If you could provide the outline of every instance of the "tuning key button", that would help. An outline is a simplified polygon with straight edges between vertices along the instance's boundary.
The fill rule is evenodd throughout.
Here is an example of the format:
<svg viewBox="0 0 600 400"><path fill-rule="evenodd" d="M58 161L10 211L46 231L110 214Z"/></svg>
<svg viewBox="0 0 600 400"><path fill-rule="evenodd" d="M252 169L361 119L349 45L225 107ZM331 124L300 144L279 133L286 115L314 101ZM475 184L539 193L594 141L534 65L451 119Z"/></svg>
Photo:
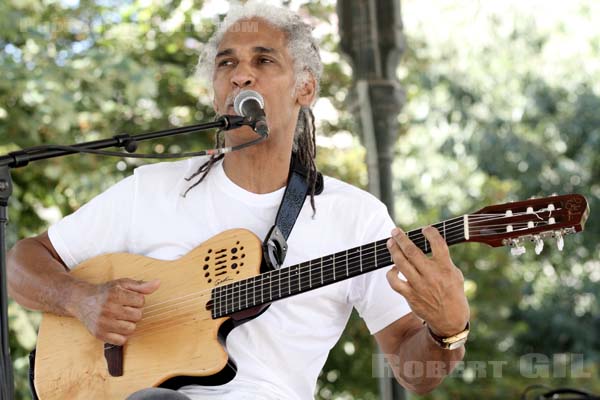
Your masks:
<svg viewBox="0 0 600 400"><path fill-rule="evenodd" d="M559 251L562 251L564 247L564 239L562 233L563 232L557 231L555 234L557 241L557 247Z"/></svg>
<svg viewBox="0 0 600 400"><path fill-rule="evenodd" d="M539 255L542 251L544 247L544 243L540 236L536 235L537 236L534 236L535 247L535 251L536 255Z"/></svg>
<svg viewBox="0 0 600 400"><path fill-rule="evenodd" d="M526 252L526 248L525 247L521 245L516 245L518 246L511 247L511 254L514 256L518 256L523 254Z"/></svg>

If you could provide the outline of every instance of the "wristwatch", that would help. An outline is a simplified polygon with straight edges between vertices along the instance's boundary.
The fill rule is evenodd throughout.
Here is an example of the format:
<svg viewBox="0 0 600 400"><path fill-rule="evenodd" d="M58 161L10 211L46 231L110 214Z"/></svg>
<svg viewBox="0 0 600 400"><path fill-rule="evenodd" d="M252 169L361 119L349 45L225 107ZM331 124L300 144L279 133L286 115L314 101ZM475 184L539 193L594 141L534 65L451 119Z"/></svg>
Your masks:
<svg viewBox="0 0 600 400"><path fill-rule="evenodd" d="M463 346L466 341L469 334L470 327L470 323L468 321L464 330L457 334L449 337L441 337L435 334L427 324L424 320L422 324L426 325L430 336L434 341L437 345L444 349L453 350Z"/></svg>

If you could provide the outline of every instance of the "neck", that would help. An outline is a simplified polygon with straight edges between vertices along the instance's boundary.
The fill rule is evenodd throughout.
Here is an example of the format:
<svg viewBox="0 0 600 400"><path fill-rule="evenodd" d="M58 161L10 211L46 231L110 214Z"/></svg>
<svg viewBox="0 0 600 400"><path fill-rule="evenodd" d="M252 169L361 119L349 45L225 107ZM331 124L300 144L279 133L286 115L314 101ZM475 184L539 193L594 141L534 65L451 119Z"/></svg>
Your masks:
<svg viewBox="0 0 600 400"><path fill-rule="evenodd" d="M269 139L257 145L234 152L225 155L223 167L226 174L231 181L248 191L259 194L270 193L286 186L291 158L291 143L287 149L277 146L269 145Z"/></svg>

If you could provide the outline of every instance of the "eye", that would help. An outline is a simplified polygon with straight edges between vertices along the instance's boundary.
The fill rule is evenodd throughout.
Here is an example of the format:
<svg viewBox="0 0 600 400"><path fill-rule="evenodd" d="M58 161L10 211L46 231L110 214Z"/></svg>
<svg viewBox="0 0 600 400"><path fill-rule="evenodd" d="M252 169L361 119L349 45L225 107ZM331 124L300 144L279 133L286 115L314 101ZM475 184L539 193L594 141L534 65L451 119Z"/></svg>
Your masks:
<svg viewBox="0 0 600 400"><path fill-rule="evenodd" d="M261 57L259 60L259 63L264 64L273 63L274 61L270 59L265 57Z"/></svg>
<svg viewBox="0 0 600 400"><path fill-rule="evenodd" d="M217 63L217 67L223 67L228 66L233 64L233 60L229 59L225 59L223 60L222 60Z"/></svg>

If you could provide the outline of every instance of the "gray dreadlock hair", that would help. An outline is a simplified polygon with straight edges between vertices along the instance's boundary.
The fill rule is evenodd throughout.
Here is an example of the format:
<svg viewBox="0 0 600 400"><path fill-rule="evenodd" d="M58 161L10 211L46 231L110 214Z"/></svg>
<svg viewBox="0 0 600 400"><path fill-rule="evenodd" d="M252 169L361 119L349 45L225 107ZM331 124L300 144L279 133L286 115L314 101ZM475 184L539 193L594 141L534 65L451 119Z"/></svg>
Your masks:
<svg viewBox="0 0 600 400"><path fill-rule="evenodd" d="M218 47L224 35L228 30L240 28L240 21L255 18L260 18L286 33L288 40L288 49L293 58L295 79L295 90L301 87L312 77L316 84L316 91L315 102L319 91L323 68L319 53L318 46L312 35L312 27L301 19L299 15L289 9L263 4L257 1L250 1L244 5L238 4L232 5L227 15L205 47L199 59L197 70L197 74L205 78L214 76L214 62ZM293 150L299 162L307 172L307 176L312 209L316 212L314 201L314 197L317 180L316 157L316 132L314 115L310 107L302 107L299 113L295 130ZM202 173L200 177L183 195L203 181L215 162L222 159L225 155L213 156L205 163L191 176L185 179L190 181ZM224 133L220 130L216 135L216 147L224 147L225 143ZM243 29L247 25L241 25Z"/></svg>

